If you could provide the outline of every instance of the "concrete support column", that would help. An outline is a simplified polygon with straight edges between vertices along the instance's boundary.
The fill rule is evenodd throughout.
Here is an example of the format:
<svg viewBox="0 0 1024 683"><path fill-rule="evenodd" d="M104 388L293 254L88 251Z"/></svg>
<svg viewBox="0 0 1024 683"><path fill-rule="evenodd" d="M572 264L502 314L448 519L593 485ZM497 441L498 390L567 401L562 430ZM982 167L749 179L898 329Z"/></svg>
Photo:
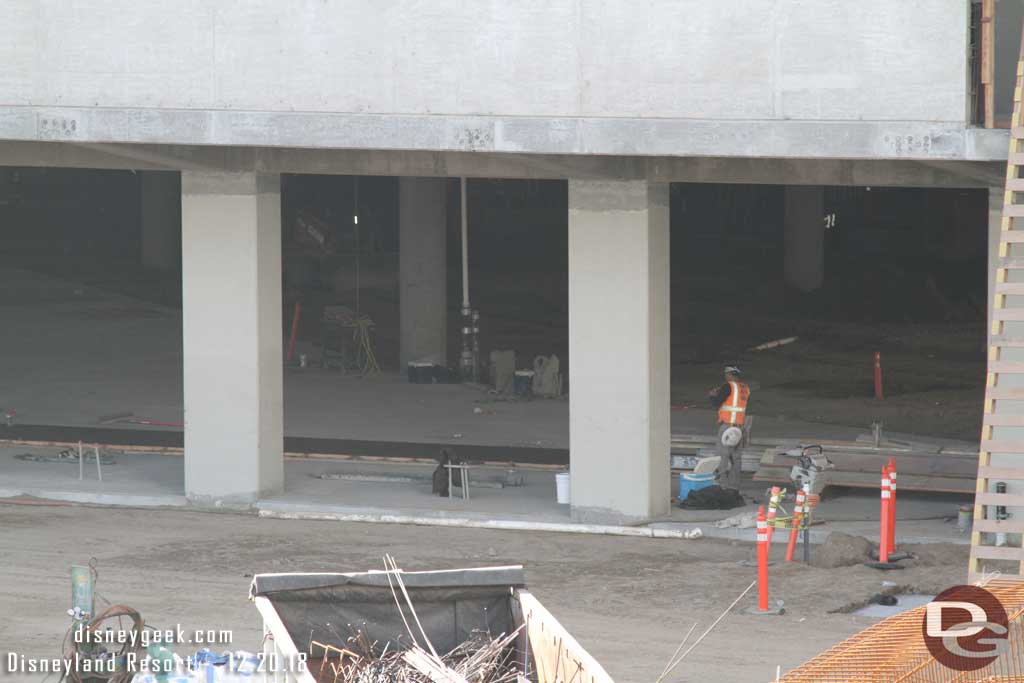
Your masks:
<svg viewBox="0 0 1024 683"><path fill-rule="evenodd" d="M424 358L445 365L446 359L447 302L446 297L446 208L447 180L442 178L424 178L402 177L399 181L399 229L400 347L400 367L404 369L408 362Z"/></svg>
<svg viewBox="0 0 1024 683"><path fill-rule="evenodd" d="M180 268L181 252L181 176L177 172L143 171L138 173L140 178L141 208L140 224L141 232L141 262L143 266L162 269L176 269Z"/></svg>
<svg viewBox="0 0 1024 683"><path fill-rule="evenodd" d="M583 522L612 523L641 521L669 513L670 391L669 225L668 184L570 180L568 192L569 220L569 324L571 493L573 518Z"/></svg>
<svg viewBox="0 0 1024 683"><path fill-rule="evenodd" d="M185 494L199 502L248 503L264 495L280 492L283 487L283 401L280 182L279 175L183 172L182 176L184 385L185 435Z"/></svg>
<svg viewBox="0 0 1024 683"><path fill-rule="evenodd" d="M816 186L787 186L784 190L784 275L787 285L804 292L812 292L821 288L824 282L825 230L824 219L824 188Z"/></svg>

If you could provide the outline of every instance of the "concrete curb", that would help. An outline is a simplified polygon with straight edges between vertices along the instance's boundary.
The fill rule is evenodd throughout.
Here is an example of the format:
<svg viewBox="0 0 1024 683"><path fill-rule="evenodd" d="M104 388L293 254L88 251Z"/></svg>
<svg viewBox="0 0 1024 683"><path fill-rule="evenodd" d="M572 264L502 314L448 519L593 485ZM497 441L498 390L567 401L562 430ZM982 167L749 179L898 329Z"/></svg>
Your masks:
<svg viewBox="0 0 1024 683"><path fill-rule="evenodd" d="M27 496L44 500L51 500L114 507L162 507L189 508L188 500L184 496L166 495L141 495L122 493L95 493L76 491L55 491L26 488L27 489L0 489L0 503L7 498L15 498L21 496Z"/></svg>
<svg viewBox="0 0 1024 683"><path fill-rule="evenodd" d="M695 540L701 536L687 538L686 531L645 527L633 527L505 520L481 520L466 518L448 518L395 514L383 512L377 513L368 512L364 513L300 511L276 509L272 507L258 506L260 518L376 523L503 530L548 532L622 536L684 540Z"/></svg>

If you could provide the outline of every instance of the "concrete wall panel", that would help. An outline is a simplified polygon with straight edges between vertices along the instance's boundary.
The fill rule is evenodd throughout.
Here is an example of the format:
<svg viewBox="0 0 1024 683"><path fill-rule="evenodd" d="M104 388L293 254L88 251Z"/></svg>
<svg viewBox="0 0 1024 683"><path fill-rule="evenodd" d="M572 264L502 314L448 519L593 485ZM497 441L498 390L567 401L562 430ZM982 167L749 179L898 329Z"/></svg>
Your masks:
<svg viewBox="0 0 1024 683"><path fill-rule="evenodd" d="M155 0L10 0L4 4L5 37L0 40L0 105L327 112L360 114L475 115L571 117L654 117L710 119L772 119L964 122L966 107L967 4L960 0L815 0L708 2L704 0L524 0L517 2L442 0L350 0L344 1L202 0L168 3Z"/></svg>

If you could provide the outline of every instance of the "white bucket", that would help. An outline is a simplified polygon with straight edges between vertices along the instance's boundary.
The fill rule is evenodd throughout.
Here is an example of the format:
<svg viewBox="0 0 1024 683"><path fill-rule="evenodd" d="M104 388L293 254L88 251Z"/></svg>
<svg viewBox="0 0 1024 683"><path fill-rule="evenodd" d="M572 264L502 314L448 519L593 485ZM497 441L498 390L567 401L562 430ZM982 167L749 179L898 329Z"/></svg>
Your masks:
<svg viewBox="0 0 1024 683"><path fill-rule="evenodd" d="M570 472L560 472L555 475L556 482L557 504L570 504Z"/></svg>

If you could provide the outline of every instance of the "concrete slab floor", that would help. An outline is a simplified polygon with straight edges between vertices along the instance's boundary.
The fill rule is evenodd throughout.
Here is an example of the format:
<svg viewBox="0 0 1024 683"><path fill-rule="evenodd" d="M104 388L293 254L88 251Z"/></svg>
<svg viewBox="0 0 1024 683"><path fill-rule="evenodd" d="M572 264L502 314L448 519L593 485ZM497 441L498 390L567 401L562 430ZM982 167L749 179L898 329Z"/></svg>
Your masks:
<svg viewBox="0 0 1024 683"><path fill-rule="evenodd" d="M183 422L181 312L124 295L25 270L0 267L0 317L11 334L0 335L0 408L15 409L19 424L97 426L99 418L124 412L162 422ZM464 385L411 385L396 373L364 377L313 367L284 369L285 435L362 440L569 448L568 400L507 401ZM756 435L799 440L854 439L869 428L763 418L755 423ZM714 412L701 407L671 411L672 431L714 434ZM148 430L163 428L119 423L118 428ZM308 349L314 360L319 352Z"/></svg>
<svg viewBox="0 0 1024 683"><path fill-rule="evenodd" d="M518 467L512 476L523 481L521 486L498 487L509 478L507 467L475 467L471 472L470 499L444 498L431 494L432 464L388 463L320 459L288 458L285 464L285 492L259 500L248 512L258 510L261 514L392 521L416 519L423 524L494 523L528 524L540 528L580 527L571 523L568 506L556 502L554 471ZM183 461L180 456L103 450L114 462L103 466L103 482L98 481L94 462L87 460L83 480L78 480L78 466L67 462L36 462L34 456L56 456L60 448L0 447L0 499L26 495L38 498L104 505L140 507L188 507L183 491ZM960 534L952 520L963 499L955 496L905 493L899 500L898 539L907 542L969 544L969 534ZM837 490L826 497L815 517L823 523L812 528L811 543L821 543L833 529L876 539L878 531L878 499L867 492ZM650 524L651 528L684 531L700 528L705 536L747 542L754 541L754 528L717 528L714 522L757 509L756 503L741 508L723 511L687 511L674 506L670 518ZM748 481L744 492L751 497L763 496L764 486ZM775 543L785 543L785 534L774 534Z"/></svg>

